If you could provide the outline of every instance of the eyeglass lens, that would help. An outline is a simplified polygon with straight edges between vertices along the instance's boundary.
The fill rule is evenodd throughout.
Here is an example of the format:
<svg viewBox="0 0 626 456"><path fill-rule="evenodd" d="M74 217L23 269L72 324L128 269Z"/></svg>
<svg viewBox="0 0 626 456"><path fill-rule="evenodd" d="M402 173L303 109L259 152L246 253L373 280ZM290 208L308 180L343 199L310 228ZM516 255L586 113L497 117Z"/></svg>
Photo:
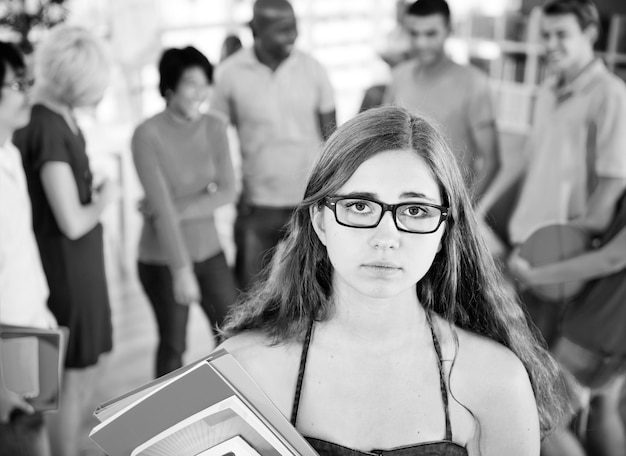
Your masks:
<svg viewBox="0 0 626 456"><path fill-rule="evenodd" d="M29 89L34 85L34 79L18 79L20 80L15 80L7 82L3 85L9 88L14 91L26 92Z"/></svg>
<svg viewBox="0 0 626 456"><path fill-rule="evenodd" d="M376 202L362 199L353 199L347 198L336 201L336 215L339 222L351 226L364 228L377 226L382 217L383 209L382 205ZM395 211L395 217L398 228L411 232L424 233L435 231L440 223L442 213L441 209L417 203L406 203L398 206Z"/></svg>

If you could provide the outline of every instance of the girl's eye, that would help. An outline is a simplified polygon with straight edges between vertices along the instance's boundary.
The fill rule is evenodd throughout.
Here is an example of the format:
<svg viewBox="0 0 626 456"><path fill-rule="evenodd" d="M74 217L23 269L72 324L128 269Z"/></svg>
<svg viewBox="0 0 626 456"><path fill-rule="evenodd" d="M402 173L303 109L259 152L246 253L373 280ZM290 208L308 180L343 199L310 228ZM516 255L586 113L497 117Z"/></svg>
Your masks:
<svg viewBox="0 0 626 456"><path fill-rule="evenodd" d="M407 206L402 210L402 214L408 216L415 217L427 215L428 211L422 206L416 205L410 205L412 206Z"/></svg>
<svg viewBox="0 0 626 456"><path fill-rule="evenodd" d="M424 210L419 206L409 206L407 210L408 214L414 216L419 215Z"/></svg>
<svg viewBox="0 0 626 456"><path fill-rule="evenodd" d="M369 212L372 210L371 203L367 201L359 200L353 200L349 201L346 201L345 204L346 209L356 212Z"/></svg>

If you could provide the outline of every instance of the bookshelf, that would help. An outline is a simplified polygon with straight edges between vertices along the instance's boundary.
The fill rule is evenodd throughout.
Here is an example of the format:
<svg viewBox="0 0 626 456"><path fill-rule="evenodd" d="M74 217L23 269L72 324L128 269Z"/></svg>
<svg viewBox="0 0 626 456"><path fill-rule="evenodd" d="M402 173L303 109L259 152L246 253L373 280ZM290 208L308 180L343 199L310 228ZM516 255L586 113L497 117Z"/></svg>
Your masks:
<svg viewBox="0 0 626 456"><path fill-rule="evenodd" d="M492 78L494 102L498 116L500 129L506 132L525 134L530 126L536 88L545 78L549 71L544 62L542 45L540 41L540 27L541 9L535 6L527 15L521 12L510 12L501 16L468 15L459 17L454 25L455 35L452 39L455 47L464 49L468 61L484 71ZM602 19L600 36L596 44L596 54L604 60L609 70L626 80L626 15L613 14Z"/></svg>

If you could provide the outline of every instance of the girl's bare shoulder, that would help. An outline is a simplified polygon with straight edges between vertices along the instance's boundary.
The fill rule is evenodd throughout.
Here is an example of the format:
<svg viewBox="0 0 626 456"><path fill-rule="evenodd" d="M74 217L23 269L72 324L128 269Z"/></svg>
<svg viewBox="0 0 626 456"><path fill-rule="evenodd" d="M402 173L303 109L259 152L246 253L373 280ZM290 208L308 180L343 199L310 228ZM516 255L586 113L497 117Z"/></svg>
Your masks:
<svg viewBox="0 0 626 456"><path fill-rule="evenodd" d="M444 322L438 325L449 329L440 331L445 335L442 342L445 363L448 367L450 390L456 402L471 411L481 425L489 447L502 448L512 445L521 451L507 454L534 454L527 451L538 451L539 433L537 408L533 390L529 376L523 363L512 351L503 345L489 338L448 324ZM501 441L498 436L509 436L510 442Z"/></svg>
<svg viewBox="0 0 626 456"><path fill-rule="evenodd" d="M246 331L228 339L220 345L217 349L225 349L235 358L268 396L287 417L290 411L298 373L301 348L301 344L294 342L275 343L263 334L255 331Z"/></svg>
<svg viewBox="0 0 626 456"><path fill-rule="evenodd" d="M497 395L501 398L505 398L511 395L517 396L521 393L525 394L527 399L533 395L528 374L524 365L513 351L501 344L485 336L458 327L437 316L434 320L436 330L442 349L442 356L449 375L451 387L459 396L466 397L468 402L476 405L479 409L493 403L492 399Z"/></svg>
<svg viewBox="0 0 626 456"><path fill-rule="evenodd" d="M487 337L468 330L463 329L449 322L438 315L433 315L433 321L434 327L441 346L443 360L455 365L454 369L462 371L463 375L471 377L477 376L484 380L487 373L494 381L505 380L512 375L520 375L527 376L523 365L517 356L509 349L500 343Z"/></svg>
<svg viewBox="0 0 626 456"><path fill-rule="evenodd" d="M453 326L452 331L448 331L449 336L443 343L449 347L448 352L453 354L454 362L454 369L458 371L457 375L462 376L466 385L471 385L474 397L478 393L483 393L490 396L494 394L496 390L500 390L504 393L518 390L522 386L529 384L528 374L523 364L513 351L498 342L479 334ZM456 342L453 334L456 334Z"/></svg>

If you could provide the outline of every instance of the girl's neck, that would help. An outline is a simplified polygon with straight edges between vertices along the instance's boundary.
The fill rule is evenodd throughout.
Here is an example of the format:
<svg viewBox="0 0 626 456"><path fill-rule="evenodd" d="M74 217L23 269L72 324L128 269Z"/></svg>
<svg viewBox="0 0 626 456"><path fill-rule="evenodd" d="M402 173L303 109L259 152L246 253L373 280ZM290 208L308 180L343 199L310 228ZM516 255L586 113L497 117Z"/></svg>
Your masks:
<svg viewBox="0 0 626 456"><path fill-rule="evenodd" d="M412 335L426 324L426 313L418 299L414 290L409 290L404 293L391 298L371 298L359 295L352 291L340 292L336 293L334 298L335 306L335 313L329 323L329 327L336 327L344 337L366 344L368 343L383 344L388 343L393 345L405 339L407 335Z"/></svg>

